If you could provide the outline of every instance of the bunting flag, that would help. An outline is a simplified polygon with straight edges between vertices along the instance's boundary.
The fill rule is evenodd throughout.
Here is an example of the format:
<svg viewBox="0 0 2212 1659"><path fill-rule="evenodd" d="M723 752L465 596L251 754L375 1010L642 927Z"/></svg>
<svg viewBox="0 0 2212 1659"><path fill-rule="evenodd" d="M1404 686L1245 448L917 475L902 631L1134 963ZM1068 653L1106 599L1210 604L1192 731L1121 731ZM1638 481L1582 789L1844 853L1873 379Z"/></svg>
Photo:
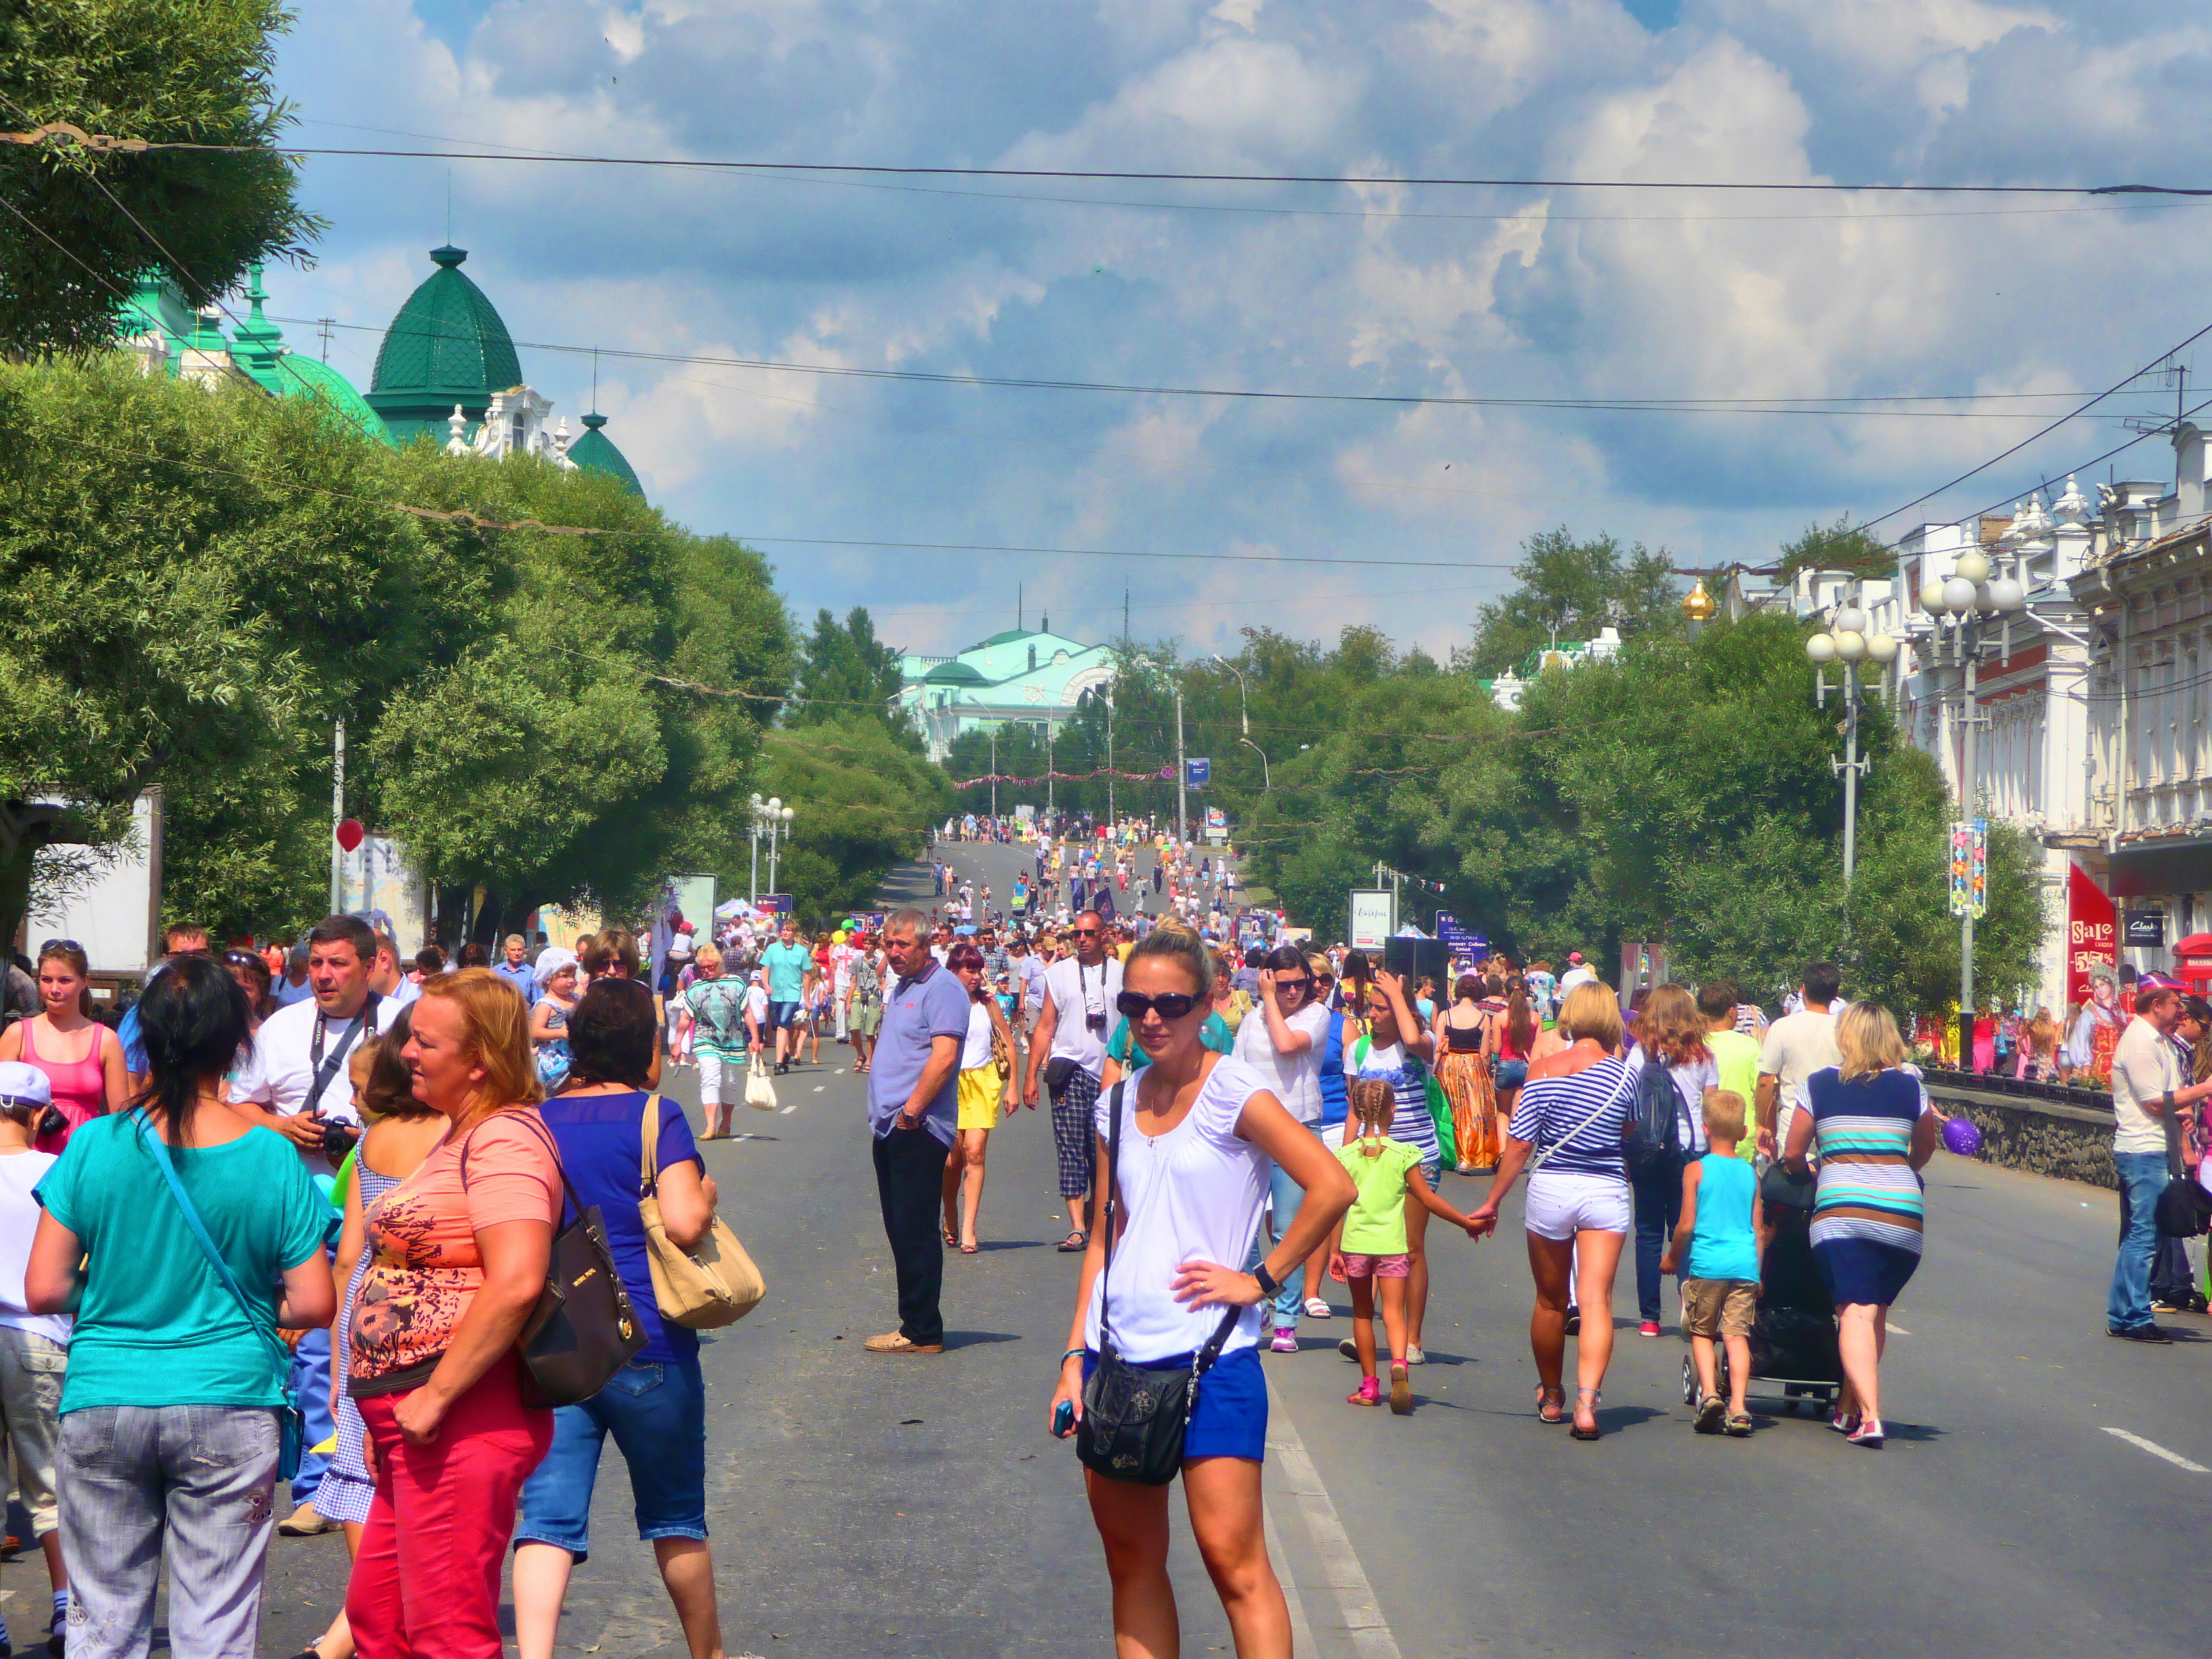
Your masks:
<svg viewBox="0 0 2212 1659"><path fill-rule="evenodd" d="M1051 781L1078 782L1110 777L1130 781L1174 781L1173 766L1165 766L1156 771L1140 774L1105 768L1085 774L1068 774L1054 771L1034 776L1015 776L1009 775L984 775L956 782L954 787L960 789L990 784L1030 785Z"/></svg>

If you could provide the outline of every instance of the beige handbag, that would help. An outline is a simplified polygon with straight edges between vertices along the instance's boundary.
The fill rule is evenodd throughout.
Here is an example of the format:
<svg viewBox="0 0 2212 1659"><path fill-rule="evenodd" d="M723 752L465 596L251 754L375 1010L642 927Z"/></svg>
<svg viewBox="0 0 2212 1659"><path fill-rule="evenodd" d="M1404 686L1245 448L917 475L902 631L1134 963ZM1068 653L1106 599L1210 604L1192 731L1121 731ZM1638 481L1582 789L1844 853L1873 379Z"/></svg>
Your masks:
<svg viewBox="0 0 2212 1659"><path fill-rule="evenodd" d="M659 1096L648 1097L641 1126L640 1216L647 1240L650 1272L658 1308L665 1320L690 1329L712 1329L732 1324L753 1310L766 1293L763 1277L737 1237L717 1216L705 1237L688 1249L669 1239L661 1219L658 1198L658 1137Z"/></svg>

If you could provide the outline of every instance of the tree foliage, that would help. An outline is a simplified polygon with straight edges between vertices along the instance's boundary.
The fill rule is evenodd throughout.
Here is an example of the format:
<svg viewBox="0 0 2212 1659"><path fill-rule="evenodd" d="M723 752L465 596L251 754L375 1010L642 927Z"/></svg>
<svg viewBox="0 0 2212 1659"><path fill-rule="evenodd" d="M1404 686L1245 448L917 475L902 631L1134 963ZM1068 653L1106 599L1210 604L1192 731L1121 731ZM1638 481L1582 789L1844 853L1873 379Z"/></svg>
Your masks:
<svg viewBox="0 0 2212 1659"><path fill-rule="evenodd" d="M0 349L20 355L80 355L112 343L118 305L141 271L158 266L175 279L191 305L204 305L237 285L254 260L301 259L325 223L296 204L294 166L272 147L293 114L271 88L275 40L294 17L277 0L3 0L0 23L0 119L17 130L61 121L93 134L155 142L240 147L238 153L182 150L94 154L63 139L36 146L0 145L0 198L12 210L0 224Z"/></svg>
<svg viewBox="0 0 2212 1659"><path fill-rule="evenodd" d="M1580 641L1593 638L1606 626L1613 626L1624 639L1665 636L1680 632L1683 623L1670 558L1664 549L1650 552L1640 542L1626 550L1609 534L1579 541L1564 526L1524 541L1522 562L1511 572L1519 586L1504 599L1480 607L1472 641L1460 665L1480 676L1492 677L1523 665L1534 652L1556 641Z"/></svg>
<svg viewBox="0 0 2212 1659"><path fill-rule="evenodd" d="M853 909L873 909L883 878L894 864L920 854L927 830L952 809L946 774L897 738L868 711L848 710L769 734L757 788L794 806L791 836L781 854L778 885L791 895L803 926L827 926ZM737 858L720 867L720 890L744 893L750 873L750 850L741 840L734 848ZM760 871L762 890L767 890L769 870L763 849Z"/></svg>
<svg viewBox="0 0 2212 1659"><path fill-rule="evenodd" d="M896 703L903 682L898 651L878 639L867 609L855 606L841 624L827 608L818 609L811 635L805 641L797 665L791 722L801 726L839 720L856 711L871 714L902 744L921 753L921 739Z"/></svg>
<svg viewBox="0 0 2212 1659"><path fill-rule="evenodd" d="M1810 524L1800 537L1783 546L1779 569L1785 580L1805 570L1836 571L1866 580L1893 576L1899 559L1896 550L1875 538L1864 526L1853 524L1846 513L1827 526Z"/></svg>

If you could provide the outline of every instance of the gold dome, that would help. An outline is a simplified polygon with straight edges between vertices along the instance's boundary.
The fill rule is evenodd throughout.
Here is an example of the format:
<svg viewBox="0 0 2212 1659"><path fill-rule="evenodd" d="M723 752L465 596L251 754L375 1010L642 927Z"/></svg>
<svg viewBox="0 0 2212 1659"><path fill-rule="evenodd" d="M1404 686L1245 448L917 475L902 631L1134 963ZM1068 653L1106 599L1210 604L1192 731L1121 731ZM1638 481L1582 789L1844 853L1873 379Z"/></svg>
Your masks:
<svg viewBox="0 0 2212 1659"><path fill-rule="evenodd" d="M1714 599L1703 588L1702 577L1695 578L1692 591L1682 601L1681 609L1688 622L1699 623L1710 621L1717 615L1718 608Z"/></svg>

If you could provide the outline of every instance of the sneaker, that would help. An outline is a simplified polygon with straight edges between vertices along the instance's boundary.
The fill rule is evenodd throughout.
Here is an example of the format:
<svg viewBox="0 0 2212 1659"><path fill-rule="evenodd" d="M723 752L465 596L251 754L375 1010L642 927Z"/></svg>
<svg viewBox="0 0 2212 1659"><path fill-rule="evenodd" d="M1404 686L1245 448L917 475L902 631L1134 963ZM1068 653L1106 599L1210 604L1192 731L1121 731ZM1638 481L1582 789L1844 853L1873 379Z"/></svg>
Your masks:
<svg viewBox="0 0 2212 1659"><path fill-rule="evenodd" d="M1404 1363L1409 1365L1420 1365L1426 1364L1425 1352L1419 1344L1409 1344L1407 1348Z"/></svg>
<svg viewBox="0 0 2212 1659"><path fill-rule="evenodd" d="M1337 1350L1341 1357L1347 1361L1357 1363L1358 1357L1356 1344L1352 1339L1347 1338L1340 1340L1337 1346Z"/></svg>
<svg viewBox="0 0 2212 1659"><path fill-rule="evenodd" d="M2108 1334L2118 1339L2148 1345L2168 1346L2172 1345L2172 1338L2154 1323L2148 1323L2142 1326L2124 1328L2108 1327Z"/></svg>
<svg viewBox="0 0 2212 1659"><path fill-rule="evenodd" d="M1371 1407L1380 1406L1381 1398L1379 1381L1376 1376L1364 1376L1355 1391L1346 1397L1346 1404Z"/></svg>
<svg viewBox="0 0 2212 1659"><path fill-rule="evenodd" d="M294 1538L305 1538L322 1535L340 1529L341 1522L321 1515L310 1501L301 1504L289 1516L279 1523L277 1529L280 1535Z"/></svg>
<svg viewBox="0 0 2212 1659"><path fill-rule="evenodd" d="M2150 1310L2154 1315L2182 1313L2188 1310L2185 1301L2178 1302L2167 1296L2153 1296L2150 1304Z"/></svg>
<svg viewBox="0 0 2212 1659"><path fill-rule="evenodd" d="M1645 1320L1639 1324L1638 1332L1639 1335L1649 1338L1658 1338L1662 1333L1660 1324L1655 1320Z"/></svg>
<svg viewBox="0 0 2212 1659"><path fill-rule="evenodd" d="M1274 1331L1270 1341L1270 1351L1278 1353L1296 1353L1299 1350L1294 1327L1278 1327Z"/></svg>
<svg viewBox="0 0 2212 1659"><path fill-rule="evenodd" d="M1565 1322L1565 1334L1571 1336L1578 1334L1581 1326L1581 1319L1578 1308L1571 1305L1567 1311Z"/></svg>
<svg viewBox="0 0 2212 1659"><path fill-rule="evenodd" d="M944 1351L943 1343L927 1344L915 1344L900 1331L867 1338L863 1344L865 1351L873 1353L895 1354L941 1354Z"/></svg>
<svg viewBox="0 0 2212 1659"><path fill-rule="evenodd" d="M1304 1305L1304 1311L1306 1317L1313 1319L1326 1319L1333 1316L1333 1311L1328 1304L1318 1297L1308 1297Z"/></svg>
<svg viewBox="0 0 2212 1659"><path fill-rule="evenodd" d="M1413 1397L1407 1370L1403 1364L1394 1364L1391 1368L1389 1400L1394 1414L1403 1415L1411 1414L1413 1408Z"/></svg>
<svg viewBox="0 0 2212 1659"><path fill-rule="evenodd" d="M1869 1418L1863 1420L1847 1437L1849 1443L1870 1449L1880 1449L1886 1443L1883 1425L1879 1419Z"/></svg>

